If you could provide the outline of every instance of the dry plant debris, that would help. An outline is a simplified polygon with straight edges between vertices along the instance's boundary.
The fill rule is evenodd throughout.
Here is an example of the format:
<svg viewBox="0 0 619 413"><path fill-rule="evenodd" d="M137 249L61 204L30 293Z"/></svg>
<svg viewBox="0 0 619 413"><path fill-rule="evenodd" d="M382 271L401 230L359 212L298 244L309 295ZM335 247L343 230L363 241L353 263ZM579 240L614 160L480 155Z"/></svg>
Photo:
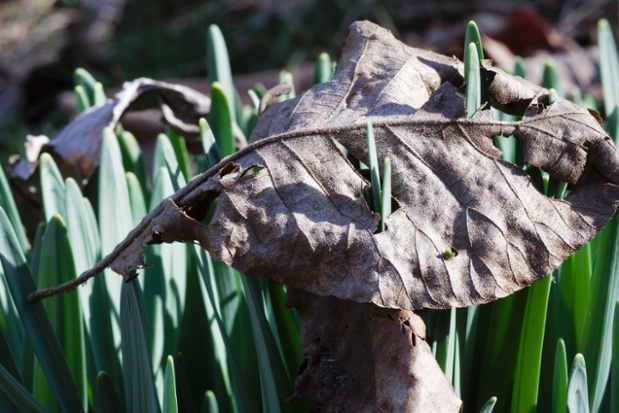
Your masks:
<svg viewBox="0 0 619 413"><path fill-rule="evenodd" d="M403 45L386 30L368 22L357 22L351 26L332 81L315 87L296 98L267 108L260 118L249 145L195 179L152 211L108 257L73 283L52 292L67 291L109 266L129 281L143 264L142 249L151 242L197 242L215 257L248 274L268 277L299 290L289 301L299 308L303 323L303 349L308 362L297 383L297 393L311 395L315 408L327 411L457 411L461 405L430 354L414 310L480 304L508 295L544 277L603 228L615 211L619 197L619 154L594 115L562 98L549 105L548 91L487 66L483 70L492 106L524 117L521 121L509 123L494 120L490 110L480 110L472 119L463 119L464 103L457 90L463 83L461 61ZM394 213L386 219L387 230L376 234L377 220L362 194L367 183L334 143L338 141L356 158L367 163L365 124L373 122L379 159L391 158ZM513 135L524 145L526 161L570 185L569 195L564 200L552 199L539 192L521 167L501 160L492 137ZM337 370L341 376L337 393L323 387L319 377ZM211 223L201 224L211 202L218 200ZM308 340L318 334L325 335L319 345ZM394 380L406 389L392 392ZM350 333L333 334L345 324ZM445 258L446 250L458 252Z"/></svg>

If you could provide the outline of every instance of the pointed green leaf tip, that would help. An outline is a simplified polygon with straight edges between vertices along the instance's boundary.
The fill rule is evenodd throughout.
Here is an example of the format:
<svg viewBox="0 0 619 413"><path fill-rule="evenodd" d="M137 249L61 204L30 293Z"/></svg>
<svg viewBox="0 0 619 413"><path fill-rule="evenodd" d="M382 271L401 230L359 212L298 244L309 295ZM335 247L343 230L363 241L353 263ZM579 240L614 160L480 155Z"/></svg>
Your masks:
<svg viewBox="0 0 619 413"><path fill-rule="evenodd" d="M163 413L178 413L178 407L176 391L175 378L175 373L174 364L172 356L168 356L166 364L165 374L164 378L163 405Z"/></svg>
<svg viewBox="0 0 619 413"><path fill-rule="evenodd" d="M381 210L381 189L378 166L377 154L373 126L371 122L368 122L366 126L366 131L368 154L368 159L371 176L371 183L373 206L373 210L376 212Z"/></svg>
<svg viewBox="0 0 619 413"><path fill-rule="evenodd" d="M474 21L470 21L467 26L465 35L464 52L464 61L465 69L469 64L469 59L467 51L471 43L474 43L476 47L478 59L483 61L484 57L482 45L480 33L478 27ZM465 70L465 81L467 81L467 75Z"/></svg>
<svg viewBox="0 0 619 413"><path fill-rule="evenodd" d="M213 82L211 89L211 100L212 98L211 112L207 123L211 126L218 147L223 157L227 156L235 152L235 140L233 132L233 119L228 104L229 100L226 95L223 85L218 82Z"/></svg>
<svg viewBox="0 0 619 413"><path fill-rule="evenodd" d="M317 60L313 77L311 84L314 85L327 82L332 79L333 72L332 67L332 63L329 55L323 52L319 56Z"/></svg>
<svg viewBox="0 0 619 413"><path fill-rule="evenodd" d="M574 359L570 373L567 395L567 411L570 412L589 413L589 403L587 381L587 374L585 360L582 354L577 354Z"/></svg>
<svg viewBox="0 0 619 413"><path fill-rule="evenodd" d="M497 401L497 397L491 397L482 408L480 411L480 413L492 413Z"/></svg>
<svg viewBox="0 0 619 413"><path fill-rule="evenodd" d="M219 82L224 94L227 99L228 108L233 121L236 122L236 113L234 109L234 99L235 93L229 60L229 56L225 40L221 31L217 25L214 24L209 26L207 37L207 70L210 83Z"/></svg>

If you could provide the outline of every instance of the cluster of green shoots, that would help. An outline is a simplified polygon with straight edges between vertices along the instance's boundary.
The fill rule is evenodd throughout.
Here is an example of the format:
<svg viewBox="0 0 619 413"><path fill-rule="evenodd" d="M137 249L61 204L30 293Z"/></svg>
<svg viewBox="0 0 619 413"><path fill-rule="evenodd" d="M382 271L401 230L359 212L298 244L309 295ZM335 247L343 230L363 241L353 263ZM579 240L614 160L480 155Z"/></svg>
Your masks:
<svg viewBox="0 0 619 413"><path fill-rule="evenodd" d="M146 261L155 265L143 270L137 282L125 284L114 274L98 277L77 291L34 304L24 299L34 290L59 284L91 267L126 235L148 211L191 179L194 173L206 170L236 150L234 135L235 123L248 137L257 121L259 103L266 90L259 84L249 92L252 105L243 105L233 85L226 46L218 27L208 29L207 67L211 81L212 112L199 123L205 156L195 156L187 151L184 138L170 130L158 136L152 170L146 174L142 153L135 137L121 127L103 131L99 171L89 185L83 189L71 178L63 179L52 157L44 154L39 161L44 218L30 244L4 174L0 170L0 410L8 412L122 412L126 411L173 412L302 412L309 407L304 400L287 404L300 361L300 334L297 314L284 305L286 288L270 281L248 277L211 258L205 250L193 245L153 245L146 249ZM600 235L567 260L556 272L525 290L492 303L466 308L427 312L427 331L434 355L464 403L465 412L515 411L592 412L619 411L619 307L619 220L615 216ZM613 138L619 137L619 58L608 22L598 24L606 127ZM392 210L390 158L383 159L381 181L373 125L367 124L370 182L365 196L371 209L381 215L379 231L388 231L385 222ZM479 33L473 22L468 26L465 44L466 118L487 107L480 66L483 55ZM521 166L544 193L561 199L570 189L523 161L522 146L512 138L496 138L504 160ZM75 77L78 111L83 112L106 101L102 86L85 71L77 69ZM546 65L543 85L555 96L565 96L552 63ZM328 55L319 56L313 84L329 81L334 71ZM572 92L573 101L593 107L594 100ZM291 74L282 72L280 81L293 85ZM513 73L525 76L522 61L518 61ZM494 111L498 119L515 120L512 116ZM456 251L446 250L442 257L450 259ZM294 89L280 100L294 97Z"/></svg>

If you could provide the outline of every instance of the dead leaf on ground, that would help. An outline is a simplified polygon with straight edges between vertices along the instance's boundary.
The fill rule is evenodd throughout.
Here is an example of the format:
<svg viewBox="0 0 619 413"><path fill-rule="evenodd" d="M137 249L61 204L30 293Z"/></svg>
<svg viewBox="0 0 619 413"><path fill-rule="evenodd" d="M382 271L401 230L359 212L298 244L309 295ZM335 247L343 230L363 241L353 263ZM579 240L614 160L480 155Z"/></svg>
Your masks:
<svg viewBox="0 0 619 413"><path fill-rule="evenodd" d="M249 146L225 159L156 207L109 256L79 279L53 292L67 291L109 266L130 281L143 263L142 248L153 242L197 242L215 257L250 275L264 276L325 298L292 300L303 316L303 344L308 363L297 384L298 394L309 394L323 411L383 408L387 411L429 411L426 402L436 402L438 392L447 397L443 410L456 412L460 405L446 379L434 373L438 368L415 326L395 325L395 320L417 320L411 310L481 304L512 293L551 273L563 260L591 239L614 214L619 194L619 154L598 121L588 111L561 98L549 105L548 91L489 67L483 69L492 106L525 116L517 123L495 121L490 110L481 110L471 119L463 119L464 102L457 89L462 86L461 61L403 45L385 30L367 21L352 24L332 81L317 86L297 98L268 107L260 118ZM373 122L379 159L391 158L394 212L386 220L387 230L376 234L377 217L364 200L363 187L368 184L334 143L339 142L356 158L367 163L365 124ZM513 135L523 144L526 161L571 184L565 201L542 195L522 168L501 160L492 138ZM325 322L324 329L334 329L340 315L354 332L343 336L330 350L310 342L314 334L334 334L315 325L318 318ZM331 376L330 367L345 372L346 377L360 376L358 382L347 383L346 395L341 397L317 381L318 373ZM210 203L219 200L210 223L202 224ZM402 387L394 393L383 385L392 375ZM329 350L344 357L341 361L321 356L315 354ZM416 382L420 365L429 375L426 382ZM323 315L320 305L333 306L334 311ZM391 353L382 355L377 348L390 347ZM368 340L356 349L360 335ZM50 292L29 297L36 301ZM365 361L358 351L372 356ZM448 249L458 254L443 255Z"/></svg>
<svg viewBox="0 0 619 413"><path fill-rule="evenodd" d="M463 102L456 89L462 81L460 61L402 45L383 29L365 21L352 26L334 79L292 100L270 107L261 117L252 137L252 144L199 177L154 210L102 264L126 276L142 264L142 247L151 242L198 242L215 257L248 274L266 277L314 293L401 309L442 308L477 304L503 297L545 276L595 235L613 214L619 194L619 155L598 121L586 110L562 99L547 107L547 93L524 80L487 67L491 104L511 112L527 110L522 122L508 123L493 120L490 111L481 111L471 119L462 119ZM365 123L373 121L379 159L391 158L394 202L398 208L386 221L387 231L375 235L376 221L362 194L367 183L335 146L336 139L357 158L366 162ZM501 160L491 138L513 134L524 144L526 161L547 171L553 177L573 184L566 200L550 199L538 191L522 168ZM200 225L209 200L220 199L210 225ZM449 260L442 256L447 249L459 252ZM251 172L256 165L266 167L256 174Z"/></svg>
<svg viewBox="0 0 619 413"><path fill-rule="evenodd" d="M78 182L88 181L99 163L102 131L106 127L114 128L126 112L155 108L160 108L165 121L175 129L187 135L199 134L198 119L208 114L210 109L210 98L192 89L182 86L145 78L141 78L126 83L121 91L104 105L92 108L77 117L46 145L41 150L52 154L57 161L64 176L72 176L78 178ZM9 174L15 184L19 187L28 187L39 162L26 159L21 159L11 166Z"/></svg>
<svg viewBox="0 0 619 413"><path fill-rule="evenodd" d="M296 307L301 317L302 353L303 359L296 382L296 394L292 397L309 396L312 400L312 411L369 412L458 412L462 404L434 358L425 337L425 326L420 317L410 311L383 309L370 304L362 304L330 297L319 297L299 290L289 289L287 304Z"/></svg>

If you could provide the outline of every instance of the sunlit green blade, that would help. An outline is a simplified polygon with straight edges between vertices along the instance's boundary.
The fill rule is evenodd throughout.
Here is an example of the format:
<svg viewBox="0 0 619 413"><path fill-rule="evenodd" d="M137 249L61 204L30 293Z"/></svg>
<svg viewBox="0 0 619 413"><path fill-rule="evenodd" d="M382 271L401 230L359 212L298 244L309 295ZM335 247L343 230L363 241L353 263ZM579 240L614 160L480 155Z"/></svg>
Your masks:
<svg viewBox="0 0 619 413"><path fill-rule="evenodd" d="M231 118L231 122L236 122L236 113L234 105L235 91L232 78L227 47L222 33L217 25L210 25L208 30L207 39L207 71L210 83L218 82L223 93L227 99L228 111Z"/></svg>
<svg viewBox="0 0 619 413"><path fill-rule="evenodd" d="M558 274L556 286L558 296L555 326L557 330L557 335L565 340L565 344L568 354L573 354L581 347L582 333L585 321L591 280L591 253L589 243L572 255L563 263Z"/></svg>
<svg viewBox="0 0 619 413"><path fill-rule="evenodd" d="M219 413L219 409L216 396L211 390L205 392L203 402L200 413Z"/></svg>
<svg viewBox="0 0 619 413"><path fill-rule="evenodd" d="M250 136L257 123L258 117L258 109L245 105L243 108L243 125L242 129L245 136Z"/></svg>
<svg viewBox="0 0 619 413"><path fill-rule="evenodd" d="M458 395L462 395L462 384L461 380L462 374L462 359L461 355L463 350L462 348L464 344L462 340L460 340L461 336L459 329L458 316L458 308L453 308L455 315L453 322L453 328L454 334L453 347L448 350L453 354L453 366L451 380L454 389Z"/></svg>
<svg viewBox="0 0 619 413"><path fill-rule="evenodd" d="M515 138L512 136L507 137L499 136L494 136L494 144L501 152L501 159L505 160L512 163L516 163L516 147L517 143ZM510 122L516 120L516 117L500 111L498 109L492 108L492 113L495 119L503 121Z"/></svg>
<svg viewBox="0 0 619 413"><path fill-rule="evenodd" d="M250 107L242 103L240 96L235 88L234 93L234 106L236 123L242 131L245 131L247 127L246 122L245 124L247 118L244 115L244 109Z"/></svg>
<svg viewBox="0 0 619 413"><path fill-rule="evenodd" d="M211 112L208 119L208 123L212 129L218 147L223 157L227 156L235 152L235 139L233 133L233 119L228 104L228 100L220 83L216 82L211 85Z"/></svg>
<svg viewBox="0 0 619 413"><path fill-rule="evenodd" d="M222 322L225 339L229 339L231 354L233 354L239 366L245 367L242 374L246 388L255 392L255 396L259 399L259 381L258 370L252 367L257 365L257 358L254 343L247 337L246 330L250 323L248 306L242 291L242 285L239 273L228 265L216 260L212 260L209 265L214 269L210 272L211 284L216 291L215 308ZM232 376L232 383L236 385L236 379ZM218 399L222 402L218 395Z"/></svg>
<svg viewBox="0 0 619 413"><path fill-rule="evenodd" d="M259 280L252 277L241 275L244 291L249 306L252 330L258 358L258 364L260 372L260 381L262 396L262 411L269 412L294 412L299 410L294 403L286 403L286 399L293 393L293 388L274 339L271 330L265 317L262 304Z"/></svg>
<svg viewBox="0 0 619 413"><path fill-rule="evenodd" d="M373 126L371 122L368 122L366 126L366 131L368 154L368 159L371 176L371 184L373 205L372 207L374 211L381 211L381 187L379 175L379 168Z"/></svg>
<svg viewBox="0 0 619 413"><path fill-rule="evenodd" d="M585 103L580 91L580 89L576 87L574 87L571 91L569 98L572 102L580 106L585 106Z"/></svg>
<svg viewBox="0 0 619 413"><path fill-rule="evenodd" d="M172 357L168 356L166 364L165 374L164 378L163 401L163 413L178 413L178 408L177 401L175 380L174 363Z"/></svg>
<svg viewBox="0 0 619 413"><path fill-rule="evenodd" d="M613 353L611 370L610 391L610 395L611 411L615 412L619 411L619 335L619 300L617 300L615 304L615 309L613 325L612 350Z"/></svg>
<svg viewBox="0 0 619 413"><path fill-rule="evenodd" d="M383 178L382 183L380 223L380 230L381 232L385 231L385 221L391 214L391 164L390 160L387 156L384 160Z"/></svg>
<svg viewBox="0 0 619 413"><path fill-rule="evenodd" d="M591 411L596 412L600 409L607 384L610 370L612 354L612 330L615 302L619 294L619 216L615 215L607 225L597 237L601 237L596 255L585 322L582 333L582 347L578 349L587 361L588 390Z"/></svg>
<svg viewBox="0 0 619 413"><path fill-rule="evenodd" d="M432 347L433 352L438 363L450 382L453 381L454 371L454 362L456 335L456 307L449 310L439 310L435 311L433 323L433 328L435 340Z"/></svg>
<svg viewBox="0 0 619 413"><path fill-rule="evenodd" d="M112 381L108 375L103 370L97 375L96 384L97 393L95 398L96 404L95 413L116 413L123 412L124 409L117 394Z"/></svg>
<svg viewBox="0 0 619 413"><path fill-rule="evenodd" d="M549 105L551 105L555 102L556 102L559 97L558 93L555 88L550 88L549 91L548 97L548 101Z"/></svg>
<svg viewBox="0 0 619 413"><path fill-rule="evenodd" d="M34 398L48 411L55 411L59 409L54 393L50 385L40 364L35 359L34 365L32 392Z"/></svg>
<svg viewBox="0 0 619 413"><path fill-rule="evenodd" d="M101 158L99 168L98 208L99 226L101 238L101 255L104 256L110 253L119 242L123 240L128 233L133 227L133 222L125 172L123 165L121 152L117 137L110 128L104 128L101 147ZM114 318L118 317L120 305L120 287L123 281L119 275L108 269L104 273L104 279L112 304L112 308L115 313Z"/></svg>
<svg viewBox="0 0 619 413"><path fill-rule="evenodd" d="M22 379L18 367L23 365L25 355L24 352L25 332L20 317L19 313L12 299L8 285L4 276L0 276L0 364L4 366L12 376L21 381Z"/></svg>
<svg viewBox="0 0 619 413"><path fill-rule="evenodd" d="M89 379L92 384L96 381L98 371L120 372L120 366L119 354L115 350L110 351L114 346L111 311L108 295L104 285L104 280L98 277L93 281L85 284L77 290L80 299L86 330L88 334L95 366L89 372ZM66 191L67 227L75 261L76 272L80 273L92 267L100 256L100 236L94 212L88 199L83 197L76 182L70 178L66 182ZM113 374L121 390L121 374Z"/></svg>
<svg viewBox="0 0 619 413"><path fill-rule="evenodd" d="M100 247L99 242L99 236L97 228L93 228L91 221L94 217L90 203L82 194L76 181L72 178L68 178L65 183L66 221L67 228L69 235L71 241L76 270L78 274L92 267L96 262L99 252Z"/></svg>
<svg viewBox="0 0 619 413"><path fill-rule="evenodd" d="M619 146L619 104L612 109L610 114L607 118L604 124L605 129L613 139L615 146Z"/></svg>
<svg viewBox="0 0 619 413"><path fill-rule="evenodd" d="M552 277L548 276L530 286L522 327L515 373L514 392L512 398L512 412L529 412L536 407L537 401L543 344L549 295Z"/></svg>
<svg viewBox="0 0 619 413"><path fill-rule="evenodd" d="M156 393L151 362L151 354L141 289L136 281L122 284L121 303L121 325L123 364L123 373L125 384L125 392L127 399L127 410L131 412L151 412L156 413L161 411Z"/></svg>
<svg viewBox="0 0 619 413"><path fill-rule="evenodd" d="M589 413L589 404L587 380L587 369L585 364L585 360L581 354L577 354L574 359L569 376L569 381L567 393L567 411L571 413Z"/></svg>
<svg viewBox="0 0 619 413"><path fill-rule="evenodd" d="M464 50L465 50L464 64L467 68L470 64L470 55L467 55L467 51L470 47L470 44L473 43L476 47L477 57L479 60L483 60L484 56L481 38L479 30L475 22L473 21L469 21L465 34ZM468 81L468 76L465 71L465 81L469 82Z"/></svg>
<svg viewBox="0 0 619 413"><path fill-rule="evenodd" d="M132 172L126 172L127 185L131 207L131 213L133 225L137 226L142 219L147 213L146 203L142 189L142 187L137 177Z"/></svg>
<svg viewBox="0 0 619 413"><path fill-rule="evenodd" d="M201 118L199 122L201 139L203 148L206 156L207 162L208 169L218 163L221 159L221 154L216 142L214 135L206 119Z"/></svg>
<svg viewBox="0 0 619 413"><path fill-rule="evenodd" d="M105 128L103 132L99 178L99 222L101 230L102 246L102 255L107 254L121 241L129 230L133 228L131 216L128 212L131 208L129 200L124 167L119 142L111 128Z"/></svg>
<svg viewBox="0 0 619 413"><path fill-rule="evenodd" d="M164 244L150 246L146 251L146 260L154 266L146 269L140 280L144 289L144 300L148 324L153 332L151 338L153 362L153 369L155 373L157 386L160 391L165 382L163 376L167 355L176 353L180 337L181 325L185 312L185 305L187 293L187 246L180 244ZM159 135L157 141L155 166L159 167L154 172L153 191L150 208L154 209L160 201L186 185L185 177L178 160L178 156L188 158L184 145L174 148L167 135Z"/></svg>
<svg viewBox="0 0 619 413"><path fill-rule="evenodd" d="M21 361L21 382L27 389L32 389L34 381L34 368L36 359L33 347L30 342L26 337L26 333L23 324L20 319L19 329L12 329L10 336L12 337L23 331L24 335L20 337L20 346L23 350ZM31 252L31 257L29 266L34 283L37 284L38 270L40 266L40 254L42 247L46 224L41 221L38 226L33 241L33 248ZM12 296L9 301L13 303Z"/></svg>
<svg viewBox="0 0 619 413"><path fill-rule="evenodd" d="M467 58L465 62L466 78L466 117L471 118L481 106L482 102L482 98L480 66L480 60L478 54L478 50L475 43L469 43L466 52Z"/></svg>
<svg viewBox="0 0 619 413"><path fill-rule="evenodd" d="M167 135L163 134L159 134L156 139L156 144L154 150L152 165L152 171L151 175L153 180L153 185L156 177L162 168L165 169L166 165L164 151L173 152L173 148L171 144ZM151 204L156 202L151 199Z"/></svg>
<svg viewBox="0 0 619 413"><path fill-rule="evenodd" d="M175 133L169 128L168 129L166 135L167 135L172 146L174 151L175 157L181 171L182 171L184 179L187 183L191 178L191 169L190 164L189 157L186 144L184 137Z"/></svg>
<svg viewBox="0 0 619 413"><path fill-rule="evenodd" d="M104 91L103 86L100 82L96 82L94 87L93 104L95 106L99 106L105 104L107 100L107 98Z"/></svg>
<svg viewBox="0 0 619 413"><path fill-rule="evenodd" d="M134 135L127 131L123 131L118 136L118 140L121 151L124 168L126 172L132 172L136 177L142 187L145 199L149 199L149 187L142 151L137 140Z"/></svg>
<svg viewBox="0 0 619 413"><path fill-rule="evenodd" d="M76 100L76 114L80 114L86 111L91 105L88 97L84 89L81 85L74 86L74 92Z"/></svg>
<svg viewBox="0 0 619 413"><path fill-rule="evenodd" d="M492 397L487 401L480 411L480 413L492 413L496 404L497 400L497 398L496 397Z"/></svg>
<svg viewBox="0 0 619 413"><path fill-rule="evenodd" d="M260 102L260 98L257 94L253 89L249 89L247 93L248 93L249 96L252 103L252 107L256 110L260 109L259 108Z"/></svg>
<svg viewBox="0 0 619 413"><path fill-rule="evenodd" d="M476 369L475 364L475 353L477 348L478 336L478 331L481 335L481 330L479 326L480 306L471 306L467 308L457 309L457 334L459 346L459 350L456 354L458 361L460 372L458 377L460 389L460 396L466 405L472 404L472 399L474 396L471 391L472 383L471 383L474 378L473 370ZM479 351L482 352L481 345Z"/></svg>
<svg viewBox="0 0 619 413"><path fill-rule="evenodd" d="M22 365L24 358L25 349L23 344L25 339L25 332L17 310L10 295L9 289L4 277L0 277L0 329L4 329L6 335L5 340L6 348L0 357L0 361L8 368L10 373L16 377L18 377L17 371L11 368L11 364ZM13 228L23 253L28 261L30 255L30 247L9 185L5 176L4 171L0 167L0 208L4 209Z"/></svg>
<svg viewBox="0 0 619 413"><path fill-rule="evenodd" d="M517 56L515 57L513 73L514 76L518 76L523 78L527 78L527 73L525 65L524 60L521 56Z"/></svg>
<svg viewBox="0 0 619 413"><path fill-rule="evenodd" d="M300 350L301 346L299 325L293 309L285 306L286 296L286 291L284 286L273 281L269 280L268 283L269 296L271 303L272 312L277 329L277 335L282 347L284 360L288 371L290 381L293 383L300 364Z"/></svg>
<svg viewBox="0 0 619 413"><path fill-rule="evenodd" d="M4 171L0 166L0 207L3 208L8 217L13 227L23 252L27 259L29 257L30 249L29 243L18 211L13 197L12 192L5 175Z"/></svg>
<svg viewBox="0 0 619 413"><path fill-rule="evenodd" d="M19 411L31 413L46 413L47 411L8 371L1 363L0 366L0 392L5 394L15 406L19 406ZM18 410L9 410L8 406L3 406L1 398L0 400L0 407L7 408L6 412L16 411Z"/></svg>
<svg viewBox="0 0 619 413"><path fill-rule="evenodd" d="M51 155L44 153L40 157L40 168L41 186L44 208L44 217L46 223L55 215L65 218L67 217L66 205L65 184L56 164Z"/></svg>
<svg viewBox="0 0 619 413"><path fill-rule="evenodd" d="M114 381L114 386L119 395L120 400L124 400L124 387L123 382L122 367L120 359L119 347L115 342L114 328L118 328L120 326L113 324L118 322L118 318L119 314L114 311L105 282L99 275L92 282L92 293L89 300L90 316L86 324L89 325L90 342L92 347L92 352L95 363L95 374L99 371L111 371L114 375L109 377Z"/></svg>
<svg viewBox="0 0 619 413"><path fill-rule="evenodd" d="M4 321L4 315L0 308L0 365L4 367L10 375L14 377L16 380L21 381L20 373L12 351L7 340L6 335L5 328L6 324Z"/></svg>
<svg viewBox="0 0 619 413"><path fill-rule="evenodd" d="M600 61L600 67L601 81L603 90L604 108L608 117L619 103L619 58L617 52L617 48L613 32L608 21L605 18L598 21L598 42Z"/></svg>
<svg viewBox="0 0 619 413"><path fill-rule="evenodd" d="M84 410L87 406L84 336L82 322L81 308L78 294L64 294L45 300L43 303L52 325L63 348L71 374L84 404ZM77 276L71 247L67 231L63 221L59 216L55 215L51 218L46 227L42 245L40 263L38 287L42 289L52 287L68 281Z"/></svg>
<svg viewBox="0 0 619 413"><path fill-rule="evenodd" d="M552 412L557 413L565 413L567 410L567 398L568 376L567 355L564 340L560 339L557 342L556 351L554 361L553 387L552 404Z"/></svg>
<svg viewBox="0 0 619 413"><path fill-rule="evenodd" d="M322 52L318 57L316 63L313 77L311 83L312 86L318 84L325 83L331 80L333 73L331 60L329 54Z"/></svg>
<svg viewBox="0 0 619 413"><path fill-rule="evenodd" d="M562 84L560 76L557 70L556 66L553 61L549 61L545 64L542 77L541 86L547 89L554 89L557 95L561 97L565 97L565 91Z"/></svg>
<svg viewBox="0 0 619 413"><path fill-rule="evenodd" d="M263 83L257 83L255 84L254 85L253 90L255 91L259 99L260 99L266 94L267 90Z"/></svg>
<svg viewBox="0 0 619 413"><path fill-rule="evenodd" d="M115 133L109 128L105 128L102 135L101 154L98 179L98 224L100 235L102 256L109 254L118 243L123 239L133 227L133 222L125 172L120 147ZM95 337L91 339L92 344L99 347L94 353L98 371L103 370L107 372L115 383L115 387L119 393L122 400L124 400L124 387L122 381L123 375L119 373L121 357L119 353L120 349L120 303L121 287L123 283L122 277L107 268L101 276L94 278L91 301L91 316L104 326L96 333L101 335L95 344Z"/></svg>
<svg viewBox="0 0 619 413"><path fill-rule="evenodd" d="M26 297L37 289L33 281L17 238L4 211L0 208L0 260L8 286L36 355L47 377L61 408L65 412L78 412L83 410L79 394L74 382L71 378L71 374L58 339L53 330L48 317L41 303L33 304L27 301Z"/></svg>
<svg viewBox="0 0 619 413"><path fill-rule="evenodd" d="M140 282L144 290L144 301L146 318L152 331L151 340L151 345L153 360L153 369L156 375L158 386L163 384L163 375L166 355L175 353L180 333L180 324L184 311L186 291L186 245L178 244L163 244L149 246L145 251L145 261L153 266L145 269L140 277ZM154 208L161 200L175 192L174 184L170 178L171 172L165 167L160 167L155 176L151 201L150 209ZM160 135L160 149L168 154L169 159L175 159L173 150L169 141L165 135ZM176 177L185 184L182 174L176 165Z"/></svg>
<svg viewBox="0 0 619 413"><path fill-rule="evenodd" d="M88 108L94 104L95 88L97 82L93 76L89 72L82 68L77 68L74 72L73 79L75 87L80 85L88 99Z"/></svg>
<svg viewBox="0 0 619 413"><path fill-rule="evenodd" d="M594 110L599 111L599 110L596 98L592 93L588 93L584 96L583 101L583 106Z"/></svg>
<svg viewBox="0 0 619 413"><path fill-rule="evenodd" d="M295 89L293 76L290 72L283 70L285 71L280 71L279 76L279 84L287 84L290 88L290 93L284 94L279 97L279 102L291 99L296 97L296 93Z"/></svg>
<svg viewBox="0 0 619 413"><path fill-rule="evenodd" d="M232 352L226 347L227 335L221 314L219 295L216 284L213 264L212 259L208 253L199 246L194 246L194 254L200 274L200 282L205 310L209 324L209 329L211 333L211 343L213 350L215 381L214 390L218 392L220 400L225 404L229 404L235 406L243 402L235 398L232 389L232 379L228 367L228 356Z"/></svg>
<svg viewBox="0 0 619 413"><path fill-rule="evenodd" d="M231 404L232 411L257 411L258 406L248 390L233 351L233 346L228 335L227 329L222 317L222 306L229 315L234 316L234 311L238 311L238 304L234 308L229 304L238 302L238 298L224 300L220 298L220 288L217 284L215 271L212 258L205 250L198 246L193 246L200 273L200 279L205 308L210 324L216 367L223 384L223 393L218 393L217 399L220 406ZM235 325L231 322L230 327Z"/></svg>

